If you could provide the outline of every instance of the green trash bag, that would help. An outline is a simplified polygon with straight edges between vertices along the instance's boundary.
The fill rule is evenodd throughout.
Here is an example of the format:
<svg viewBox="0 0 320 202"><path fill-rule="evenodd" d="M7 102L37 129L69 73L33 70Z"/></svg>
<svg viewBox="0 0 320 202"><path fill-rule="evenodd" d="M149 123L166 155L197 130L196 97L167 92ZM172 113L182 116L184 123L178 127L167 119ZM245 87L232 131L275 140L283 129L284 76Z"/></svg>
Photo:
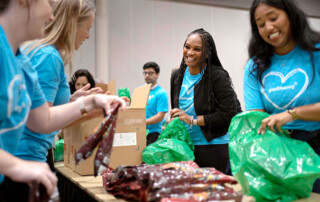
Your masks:
<svg viewBox="0 0 320 202"><path fill-rule="evenodd" d="M160 164L172 162L195 160L194 153L194 146L190 136L187 130L184 125L179 119L180 118L176 118L171 121L161 134L159 136L157 140L153 143L149 145L143 150L142 155L143 162L147 164Z"/></svg>
<svg viewBox="0 0 320 202"><path fill-rule="evenodd" d="M263 119L269 116L268 114L263 112L252 111L250 112L244 112L237 115L232 119L229 129L230 136L229 149L230 160L232 172L234 176L240 183L245 194L254 196L258 201L292 201L301 198L309 197L315 180L320 177L320 158L306 142L301 141L290 138L287 132L281 133L280 132L274 133L267 129L265 135L261 135L257 133Z"/></svg>
<svg viewBox="0 0 320 202"><path fill-rule="evenodd" d="M54 155L55 161L60 161L64 160L64 139L61 139L55 142L55 146Z"/></svg>
<svg viewBox="0 0 320 202"><path fill-rule="evenodd" d="M130 92L129 89L125 87L126 88L119 88L118 91L118 96L120 97L124 96L129 98L131 102Z"/></svg>

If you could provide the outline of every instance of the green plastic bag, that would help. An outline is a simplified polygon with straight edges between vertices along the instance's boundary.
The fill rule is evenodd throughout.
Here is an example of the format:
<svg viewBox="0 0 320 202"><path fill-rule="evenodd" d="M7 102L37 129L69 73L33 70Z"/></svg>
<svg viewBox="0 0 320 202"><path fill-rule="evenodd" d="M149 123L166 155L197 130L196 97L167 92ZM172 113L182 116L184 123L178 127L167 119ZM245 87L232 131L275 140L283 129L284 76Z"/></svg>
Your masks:
<svg viewBox="0 0 320 202"><path fill-rule="evenodd" d="M64 139L61 139L55 142L55 146L54 155L55 161L60 161L64 160Z"/></svg>
<svg viewBox="0 0 320 202"><path fill-rule="evenodd" d="M147 164L160 164L172 162L195 160L194 153L194 146L190 136L187 130L184 125L179 119L180 118L176 118L171 121L161 134L159 136L157 140L153 143L149 145L143 150L142 155L143 162Z"/></svg>
<svg viewBox="0 0 320 202"><path fill-rule="evenodd" d="M131 102L130 92L129 89L125 87L126 88L119 88L118 91L118 96L120 97L124 96L129 98Z"/></svg>
<svg viewBox="0 0 320 202"><path fill-rule="evenodd" d="M292 201L301 198L309 197L315 180L320 177L320 158L307 143L299 140L291 139L287 133L274 133L267 129L265 135L261 135L257 133L263 119L269 116L268 113L252 111L250 112L244 112L237 115L232 119L229 129L230 136L229 149L230 160L232 172L235 178L240 182L244 194L252 195L259 201L263 201L267 200L274 201Z"/></svg>

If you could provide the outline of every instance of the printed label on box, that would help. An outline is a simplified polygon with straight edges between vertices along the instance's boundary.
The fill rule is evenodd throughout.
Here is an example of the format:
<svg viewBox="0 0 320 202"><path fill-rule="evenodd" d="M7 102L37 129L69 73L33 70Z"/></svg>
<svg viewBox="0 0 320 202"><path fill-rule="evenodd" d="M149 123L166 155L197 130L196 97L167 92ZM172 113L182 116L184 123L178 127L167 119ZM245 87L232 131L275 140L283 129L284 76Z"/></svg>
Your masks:
<svg viewBox="0 0 320 202"><path fill-rule="evenodd" d="M136 132L131 132L129 133L115 133L114 139L113 142L113 147L126 146L133 146L137 145Z"/></svg>

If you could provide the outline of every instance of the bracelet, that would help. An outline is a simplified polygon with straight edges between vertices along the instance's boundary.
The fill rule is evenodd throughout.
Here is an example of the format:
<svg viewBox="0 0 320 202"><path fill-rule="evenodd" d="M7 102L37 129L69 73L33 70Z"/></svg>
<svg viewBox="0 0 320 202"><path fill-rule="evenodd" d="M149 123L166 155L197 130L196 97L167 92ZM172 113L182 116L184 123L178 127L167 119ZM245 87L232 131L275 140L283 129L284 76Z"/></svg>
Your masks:
<svg viewBox="0 0 320 202"><path fill-rule="evenodd" d="M287 112L292 116L293 120L295 120L299 119L298 114L297 116L297 112L295 108L291 108L293 109L287 109Z"/></svg>
<svg viewBox="0 0 320 202"><path fill-rule="evenodd" d="M190 125L190 129L192 129L193 124L193 120L194 120L192 115L191 114Z"/></svg>
<svg viewBox="0 0 320 202"><path fill-rule="evenodd" d="M87 115L87 109L86 111L84 102L83 97L79 97L76 101L80 109L80 111L83 116Z"/></svg>
<svg viewBox="0 0 320 202"><path fill-rule="evenodd" d="M92 97L94 105L94 109L98 108L97 107L95 99L96 93L94 93Z"/></svg>

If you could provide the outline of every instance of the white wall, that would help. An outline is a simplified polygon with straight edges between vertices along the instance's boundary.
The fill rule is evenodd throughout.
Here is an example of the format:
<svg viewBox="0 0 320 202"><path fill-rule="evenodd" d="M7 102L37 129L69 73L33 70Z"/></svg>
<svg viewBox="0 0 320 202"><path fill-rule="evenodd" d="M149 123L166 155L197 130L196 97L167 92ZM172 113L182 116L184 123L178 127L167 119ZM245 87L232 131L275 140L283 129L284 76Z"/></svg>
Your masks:
<svg viewBox="0 0 320 202"><path fill-rule="evenodd" d="M116 88L129 87L132 93L134 88L144 84L144 78L142 74L142 67L145 62L150 61L154 61L158 63L161 69L159 81L160 85L170 92L170 77L172 69L180 64L182 57L182 50L183 44L188 34L195 29L201 27L211 33L216 43L219 57L225 69L229 72L234 84L235 89L243 109L243 95L242 91L243 71L246 62L248 58L247 53L247 46L250 35L249 12L245 10L232 9L226 8L162 1L144 0L107 0L107 17L106 22L108 25L108 63L105 67L109 67L109 78L103 78L106 82L112 79L116 79ZM94 42L100 43L94 40L92 34L92 38L86 42L77 53L74 64L75 68L87 67L98 77L94 68L95 64L94 58L95 50ZM320 31L320 19L310 19L311 24L315 29Z"/></svg>
<svg viewBox="0 0 320 202"><path fill-rule="evenodd" d="M110 78L116 78L116 87L129 87L131 90L145 82L142 73L142 67L145 62L150 61L154 61L158 63L161 69L159 83L170 93L170 84L169 82L172 68L178 66L182 59L182 50L183 44L188 34L195 29L199 28L203 28L212 34L217 46L218 54L224 67L228 70L233 80L235 88L240 100L242 100L242 76L243 68L247 59L246 48L249 35L249 28L247 11L190 4L157 1L139 0L110 0L108 5L109 7L108 19L109 27L110 45L109 66Z"/></svg>

